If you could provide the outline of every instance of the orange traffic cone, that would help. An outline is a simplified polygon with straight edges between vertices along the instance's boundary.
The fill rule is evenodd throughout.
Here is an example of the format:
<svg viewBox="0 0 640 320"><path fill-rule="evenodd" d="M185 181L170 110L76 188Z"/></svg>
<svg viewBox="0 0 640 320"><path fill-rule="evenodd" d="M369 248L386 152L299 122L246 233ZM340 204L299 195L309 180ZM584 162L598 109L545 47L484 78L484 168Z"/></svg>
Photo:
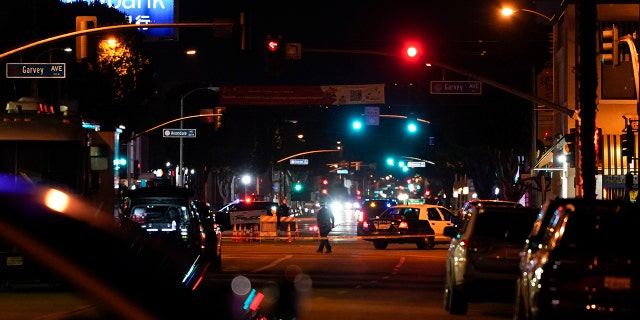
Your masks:
<svg viewBox="0 0 640 320"><path fill-rule="evenodd" d="M238 242L238 235L236 227L236 224L233 225L232 236L232 242Z"/></svg>
<svg viewBox="0 0 640 320"><path fill-rule="evenodd" d="M297 239L299 236L298 220L296 218L295 223L295 238Z"/></svg>
<svg viewBox="0 0 640 320"><path fill-rule="evenodd" d="M289 222L287 225L287 238L288 236L287 242L292 242L291 233L291 225Z"/></svg>

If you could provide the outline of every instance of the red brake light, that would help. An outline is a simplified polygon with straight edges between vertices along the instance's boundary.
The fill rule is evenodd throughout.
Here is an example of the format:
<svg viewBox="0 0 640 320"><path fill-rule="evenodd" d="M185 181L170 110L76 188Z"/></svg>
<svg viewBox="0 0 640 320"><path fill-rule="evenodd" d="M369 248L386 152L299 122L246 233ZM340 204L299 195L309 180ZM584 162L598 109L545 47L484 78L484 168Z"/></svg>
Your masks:
<svg viewBox="0 0 640 320"><path fill-rule="evenodd" d="M358 209L356 210L357 216L357 221L359 222L363 222L364 219L362 210Z"/></svg>
<svg viewBox="0 0 640 320"><path fill-rule="evenodd" d="M399 223L398 228L401 229L407 229L408 227L408 223L405 221L403 221Z"/></svg>

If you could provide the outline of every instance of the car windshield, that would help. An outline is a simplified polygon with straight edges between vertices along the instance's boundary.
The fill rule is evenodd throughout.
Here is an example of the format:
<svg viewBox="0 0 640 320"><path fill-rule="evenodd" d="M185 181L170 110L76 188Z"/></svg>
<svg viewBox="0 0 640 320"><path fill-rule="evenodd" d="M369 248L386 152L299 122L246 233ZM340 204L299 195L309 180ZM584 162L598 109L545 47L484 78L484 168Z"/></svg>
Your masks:
<svg viewBox="0 0 640 320"><path fill-rule="evenodd" d="M514 243L523 243L530 231L533 223L537 215L537 211L533 210L529 210L521 212L504 211L500 212L488 210L477 216L473 232L473 237L480 237L492 239L499 239Z"/></svg>

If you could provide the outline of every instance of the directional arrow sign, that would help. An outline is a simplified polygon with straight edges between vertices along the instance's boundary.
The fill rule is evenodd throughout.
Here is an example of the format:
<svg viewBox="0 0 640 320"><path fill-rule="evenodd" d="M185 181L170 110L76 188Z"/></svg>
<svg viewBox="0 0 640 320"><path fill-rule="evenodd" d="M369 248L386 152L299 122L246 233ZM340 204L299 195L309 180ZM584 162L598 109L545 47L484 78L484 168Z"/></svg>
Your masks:
<svg viewBox="0 0 640 320"><path fill-rule="evenodd" d="M65 63L6 63L6 78L64 78L66 77L65 73L66 65Z"/></svg>
<svg viewBox="0 0 640 320"><path fill-rule="evenodd" d="M163 134L163 138L195 138L196 136L196 129L164 129L162 130Z"/></svg>

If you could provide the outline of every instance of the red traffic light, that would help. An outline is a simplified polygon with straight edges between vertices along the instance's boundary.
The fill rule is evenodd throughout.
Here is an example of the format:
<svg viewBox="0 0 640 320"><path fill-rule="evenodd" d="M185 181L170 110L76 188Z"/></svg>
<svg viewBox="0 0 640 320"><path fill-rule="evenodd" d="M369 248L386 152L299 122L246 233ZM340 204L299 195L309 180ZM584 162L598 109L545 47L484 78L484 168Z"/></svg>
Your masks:
<svg viewBox="0 0 640 320"><path fill-rule="evenodd" d="M278 50L278 42L274 40L271 40L267 41L267 49L270 51L274 52Z"/></svg>
<svg viewBox="0 0 640 320"><path fill-rule="evenodd" d="M406 52L408 56L412 58L416 56L418 52L418 49L416 47L412 46L408 47Z"/></svg>
<svg viewBox="0 0 640 320"><path fill-rule="evenodd" d="M328 185L328 179L323 179L322 182L323 185Z"/></svg>
<svg viewBox="0 0 640 320"><path fill-rule="evenodd" d="M402 46L402 53L401 51L402 57L403 57L408 61L418 61L420 57L423 57L424 55L423 49L419 41L415 41L411 40L412 41L405 41Z"/></svg>

